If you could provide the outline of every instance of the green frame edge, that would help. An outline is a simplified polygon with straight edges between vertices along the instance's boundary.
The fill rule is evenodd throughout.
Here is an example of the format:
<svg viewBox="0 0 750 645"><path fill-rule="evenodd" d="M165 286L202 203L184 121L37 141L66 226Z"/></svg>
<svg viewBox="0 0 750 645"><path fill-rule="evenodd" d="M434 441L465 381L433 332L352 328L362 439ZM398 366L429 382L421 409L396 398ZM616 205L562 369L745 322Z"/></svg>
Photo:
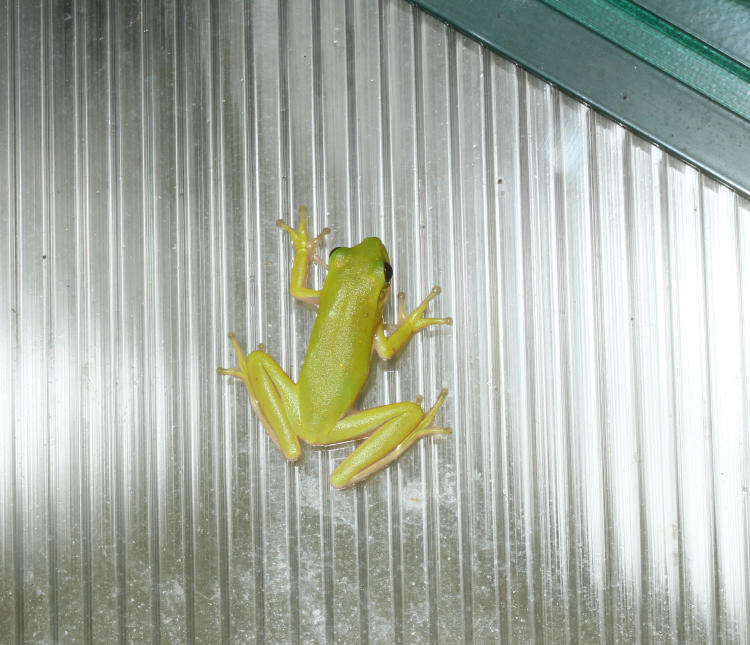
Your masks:
<svg viewBox="0 0 750 645"><path fill-rule="evenodd" d="M750 68L628 0L421 0L408 1L527 69L749 198L750 192Z"/></svg>

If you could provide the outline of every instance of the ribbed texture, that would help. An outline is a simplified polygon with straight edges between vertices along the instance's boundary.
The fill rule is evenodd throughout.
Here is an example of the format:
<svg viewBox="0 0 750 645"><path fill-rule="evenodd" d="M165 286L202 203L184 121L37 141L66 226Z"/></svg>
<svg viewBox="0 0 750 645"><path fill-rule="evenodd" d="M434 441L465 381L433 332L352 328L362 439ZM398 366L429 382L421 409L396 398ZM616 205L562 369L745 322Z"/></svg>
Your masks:
<svg viewBox="0 0 750 645"><path fill-rule="evenodd" d="M750 641L750 203L402 1L123 2L0 0L0 538L0 642L327 643L741 643ZM214 373L234 361L226 333L233 329L250 350L260 343L296 379L314 317L288 294L292 247L273 221L297 222L297 205L310 206L314 232L331 225L328 249L379 234L392 254L396 284L412 307L437 283L444 289L430 311L455 317L454 327L426 330L388 365L376 361L362 407L451 392L437 420L455 430L449 437L423 440L396 464L353 490L333 490L327 476L352 448L307 449L301 464L287 464L253 415L243 385Z"/></svg>

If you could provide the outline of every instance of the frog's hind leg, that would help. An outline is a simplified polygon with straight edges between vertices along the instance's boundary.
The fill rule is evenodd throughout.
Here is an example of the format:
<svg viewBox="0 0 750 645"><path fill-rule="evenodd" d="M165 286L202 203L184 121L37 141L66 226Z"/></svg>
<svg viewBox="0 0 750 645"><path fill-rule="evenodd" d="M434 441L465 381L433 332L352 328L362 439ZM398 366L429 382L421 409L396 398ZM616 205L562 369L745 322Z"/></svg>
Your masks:
<svg viewBox="0 0 750 645"><path fill-rule="evenodd" d="M434 427L430 425L447 395L447 390L443 389L432 407L426 414L418 404L406 402L393 404L355 414L340 421L334 429L331 439L341 441L369 434L368 438L348 457L335 469L330 478L332 485L339 487L349 486L365 479L397 459L421 438L433 434L445 434L451 432L450 428ZM367 432L368 425L371 433Z"/></svg>
<svg viewBox="0 0 750 645"><path fill-rule="evenodd" d="M251 403L267 432L288 459L297 460L302 453L296 429L299 425L299 407L297 386L271 357L263 351L257 350L246 356L233 332L229 336L237 355L238 365L233 369L218 368L218 374L234 376L242 379L246 385Z"/></svg>

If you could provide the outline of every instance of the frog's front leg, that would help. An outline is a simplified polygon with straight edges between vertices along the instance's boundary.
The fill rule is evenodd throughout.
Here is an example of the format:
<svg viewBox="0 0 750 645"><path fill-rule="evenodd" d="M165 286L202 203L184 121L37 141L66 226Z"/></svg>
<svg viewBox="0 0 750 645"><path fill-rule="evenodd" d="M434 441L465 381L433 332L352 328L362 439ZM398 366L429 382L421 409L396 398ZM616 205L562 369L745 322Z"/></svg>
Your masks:
<svg viewBox="0 0 750 645"><path fill-rule="evenodd" d="M297 429L300 423L298 390L296 385L273 359L263 351L255 351L246 356L233 332L229 336L239 360L237 367L232 369L218 368L217 373L224 375L231 375L242 379L246 385L253 408L270 436L288 459L296 460L301 456L302 452L297 434Z"/></svg>
<svg viewBox="0 0 750 645"><path fill-rule="evenodd" d="M381 321L376 330L375 343L375 348L382 359L388 359L395 355L415 333L428 326L438 324L452 325L452 318L424 318L423 316L429 304L441 291L440 287L435 286L415 310L407 315L404 307L405 295L402 291L398 295L398 322L395 326L387 326ZM394 328L390 336L385 336L385 330L389 327Z"/></svg>
<svg viewBox="0 0 750 645"><path fill-rule="evenodd" d="M281 220L277 220L276 224L290 235L295 250L295 254L290 283L290 291L295 298L310 305L317 305L320 297L320 291L309 288L307 284L310 264L315 263L326 265L315 253L322 240L331 231L327 227L317 236L311 239L308 237L307 226L307 209L304 205L299 207L300 217L298 228L296 231Z"/></svg>
<svg viewBox="0 0 750 645"><path fill-rule="evenodd" d="M352 440L366 436L366 440L334 470L330 478L331 484L339 488L349 486L363 480L386 466L398 458L419 439L427 435L450 433L450 428L433 427L429 426L447 395L447 389L443 389L434 405L426 414L417 403L404 402L392 404L358 412L340 420L326 438L325 443L329 444Z"/></svg>

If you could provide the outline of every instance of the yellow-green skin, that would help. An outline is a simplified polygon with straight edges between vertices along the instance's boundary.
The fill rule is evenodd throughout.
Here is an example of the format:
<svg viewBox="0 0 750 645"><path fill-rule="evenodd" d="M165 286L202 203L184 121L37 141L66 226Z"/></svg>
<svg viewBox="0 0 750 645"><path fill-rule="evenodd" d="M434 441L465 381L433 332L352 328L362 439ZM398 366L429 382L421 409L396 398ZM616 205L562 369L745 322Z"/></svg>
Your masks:
<svg viewBox="0 0 750 645"><path fill-rule="evenodd" d="M384 263L389 261L385 248L379 239L372 237L351 248L339 248L331 255L328 272L321 291L317 316L309 341L307 353L298 380L303 438L312 443L319 438L351 409L367 379L373 350L373 340L390 288L384 277Z"/></svg>
<svg viewBox="0 0 750 645"><path fill-rule="evenodd" d="M385 359L390 358L420 329L433 324L453 324L450 318L423 318L427 305L440 291L437 286L410 315L405 314L403 293L399 293L399 321L388 337L382 315L390 290L390 262L385 248L378 238L368 238L352 248L338 248L332 252L326 278L320 292L306 287L309 265L314 261L321 262L314 253L327 229L311 241L307 235L306 209L301 207L299 229L295 231L280 220L276 223L290 234L296 251L289 290L297 299L317 307L318 311L298 383L294 383L270 356L260 349L246 356L233 333L229 334L238 357L238 367L231 369L219 368L218 373L239 377L245 382L253 406L269 434L288 459L298 459L302 453L299 439L311 444L326 445L363 438L367 439L331 474L331 483L340 488L362 480L395 460L421 437L451 430L429 426L448 392L444 388L431 409L426 414L418 403L397 403L355 412L352 407L367 379L373 351Z"/></svg>

